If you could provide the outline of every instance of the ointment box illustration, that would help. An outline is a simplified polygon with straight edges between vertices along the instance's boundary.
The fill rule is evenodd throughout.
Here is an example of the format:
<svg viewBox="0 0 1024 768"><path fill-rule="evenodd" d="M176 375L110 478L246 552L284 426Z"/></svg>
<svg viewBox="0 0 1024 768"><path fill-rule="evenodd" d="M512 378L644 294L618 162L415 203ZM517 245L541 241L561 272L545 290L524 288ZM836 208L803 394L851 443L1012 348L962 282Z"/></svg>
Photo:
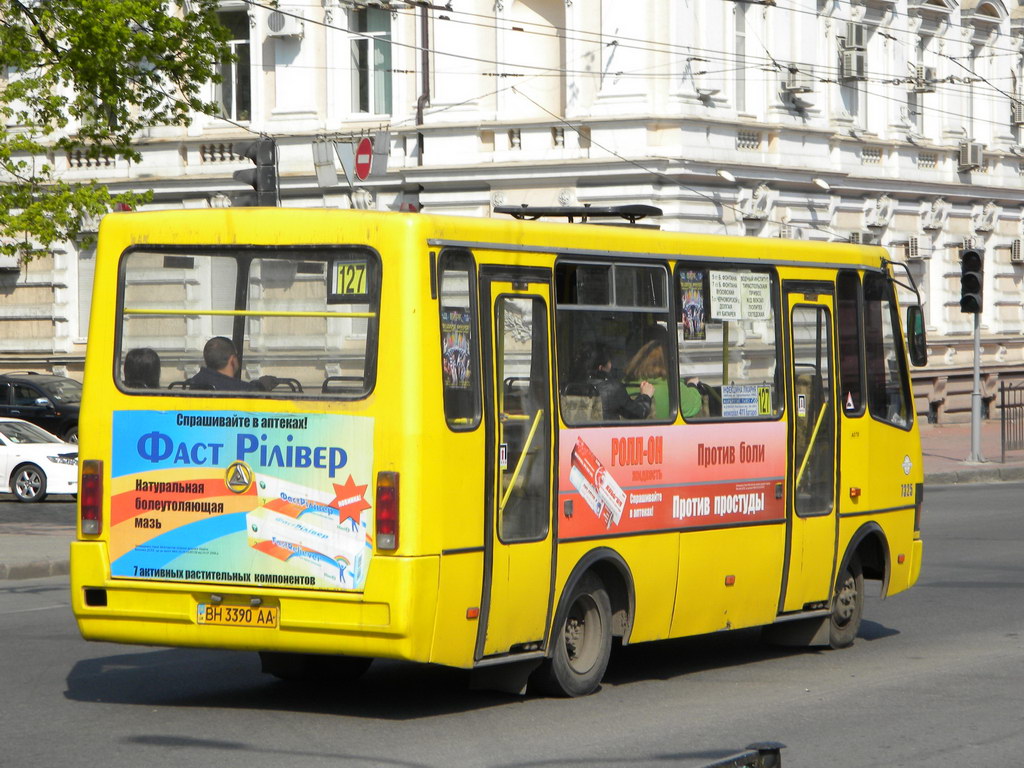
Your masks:
<svg viewBox="0 0 1024 768"><path fill-rule="evenodd" d="M588 482L577 467L573 466L570 471L570 481L580 494L583 499L590 507L597 517L601 517L603 512L604 504L598 493L597 489L592 483Z"/></svg>
<svg viewBox="0 0 1024 768"><path fill-rule="evenodd" d="M336 587L345 587L347 561L344 557L332 558L319 552L311 551L291 542L275 539L267 539L253 544L253 548L287 563L291 566L299 566L308 574L318 577L326 583Z"/></svg>
<svg viewBox="0 0 1024 768"><path fill-rule="evenodd" d="M626 502L626 494L580 436L572 452L571 459L570 481L599 518L604 519L607 527L619 524Z"/></svg>
<svg viewBox="0 0 1024 768"><path fill-rule="evenodd" d="M306 572L320 577L327 583L342 588L357 587L356 581L364 578L365 564L359 556L367 545L365 526L353 529L338 525L338 518L332 508L304 500L302 506L291 499L278 498L247 514L246 521L249 544L253 549L293 565L300 566ZM357 573L352 570L352 561L357 559Z"/></svg>
<svg viewBox="0 0 1024 768"><path fill-rule="evenodd" d="M267 475L257 474L256 479L259 496L266 507L296 518L314 512L334 519L336 525L339 520L338 509L329 505L331 497L321 491L286 481Z"/></svg>

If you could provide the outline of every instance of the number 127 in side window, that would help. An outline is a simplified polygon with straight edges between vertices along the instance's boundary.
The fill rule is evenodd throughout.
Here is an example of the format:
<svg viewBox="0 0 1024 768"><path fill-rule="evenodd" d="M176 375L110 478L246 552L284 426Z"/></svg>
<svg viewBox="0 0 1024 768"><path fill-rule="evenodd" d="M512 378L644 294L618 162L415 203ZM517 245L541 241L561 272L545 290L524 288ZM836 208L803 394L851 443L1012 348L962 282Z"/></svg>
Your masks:
<svg viewBox="0 0 1024 768"><path fill-rule="evenodd" d="M331 303L344 302L355 300L365 300L368 295L368 265L366 259L357 259L355 260L340 260L334 261L328 274L329 286L329 299Z"/></svg>

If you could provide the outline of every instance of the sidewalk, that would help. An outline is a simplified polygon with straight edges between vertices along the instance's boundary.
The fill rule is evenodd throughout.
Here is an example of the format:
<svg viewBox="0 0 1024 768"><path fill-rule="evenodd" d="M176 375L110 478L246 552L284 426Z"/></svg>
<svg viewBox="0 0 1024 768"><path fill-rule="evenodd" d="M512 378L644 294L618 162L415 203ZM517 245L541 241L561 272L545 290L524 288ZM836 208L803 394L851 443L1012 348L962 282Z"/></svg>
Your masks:
<svg viewBox="0 0 1024 768"><path fill-rule="evenodd" d="M971 427L969 423L945 425L921 424L923 458L927 485L1013 481L1024 481L1024 451L1011 451L1006 453L1006 463L1001 463L1001 448L1000 423L998 418L981 423L980 452L985 461L980 463L970 463L966 461L971 451Z"/></svg>
<svg viewBox="0 0 1024 768"><path fill-rule="evenodd" d="M940 425L922 424L921 431L927 485L934 485L1011 481L1024 481L1024 451L1008 452L1006 463L1000 463L1000 425L997 420L982 423L981 438L981 454L988 461L970 464L965 461L970 453L971 431L969 424ZM69 546L75 535L75 525L71 522L47 520L10 522L0 519L0 580L33 578L67 574L69 569ZM70 501L67 520L73 520ZM11 496L0 496L0 501L6 502Z"/></svg>

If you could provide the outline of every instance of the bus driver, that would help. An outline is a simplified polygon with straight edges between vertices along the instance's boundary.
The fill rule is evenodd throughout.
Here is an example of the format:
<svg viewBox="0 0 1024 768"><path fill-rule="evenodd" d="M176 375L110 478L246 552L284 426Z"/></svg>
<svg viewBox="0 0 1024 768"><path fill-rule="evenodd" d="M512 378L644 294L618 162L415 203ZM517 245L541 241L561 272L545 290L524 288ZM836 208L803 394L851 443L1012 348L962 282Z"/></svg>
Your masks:
<svg viewBox="0 0 1024 768"><path fill-rule="evenodd" d="M204 348L203 355L205 366L187 382L188 389L232 391L272 390L278 384L278 378L271 376L263 376L255 381L243 381L239 376L241 365L233 342L226 337L219 336L209 339Z"/></svg>
<svg viewBox="0 0 1024 768"><path fill-rule="evenodd" d="M640 393L636 397L631 398L622 382L610 376L612 369L611 355L609 350L604 344L597 344L591 358L590 373L590 383L595 386L601 399L604 418L609 420L618 418L640 420L647 418L652 408L654 386L646 379L639 384Z"/></svg>

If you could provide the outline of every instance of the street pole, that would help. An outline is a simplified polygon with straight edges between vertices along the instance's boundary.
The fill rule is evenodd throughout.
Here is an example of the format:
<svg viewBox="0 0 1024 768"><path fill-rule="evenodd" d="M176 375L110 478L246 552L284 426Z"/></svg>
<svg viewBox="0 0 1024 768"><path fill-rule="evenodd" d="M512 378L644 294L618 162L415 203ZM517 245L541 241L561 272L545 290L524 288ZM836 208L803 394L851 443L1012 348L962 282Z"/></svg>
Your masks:
<svg viewBox="0 0 1024 768"><path fill-rule="evenodd" d="M971 406L971 451L967 461L974 463L980 463L985 461L982 455L980 446L981 412L980 367L981 352L980 335L980 313L974 313L974 328L973 339L974 351L973 374L973 385Z"/></svg>

